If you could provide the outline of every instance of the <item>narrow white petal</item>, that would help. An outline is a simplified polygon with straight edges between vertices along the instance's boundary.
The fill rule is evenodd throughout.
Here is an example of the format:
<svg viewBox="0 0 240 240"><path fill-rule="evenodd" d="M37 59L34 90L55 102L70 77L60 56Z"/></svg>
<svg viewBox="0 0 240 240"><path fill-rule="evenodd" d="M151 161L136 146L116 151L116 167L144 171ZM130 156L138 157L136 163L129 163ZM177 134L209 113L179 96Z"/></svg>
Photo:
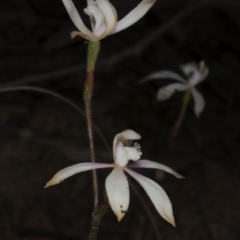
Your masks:
<svg viewBox="0 0 240 240"><path fill-rule="evenodd" d="M176 90L179 91L184 91L189 88L189 86L185 84L179 83L172 83L174 84L169 84L168 86L160 88L157 93L157 100L160 101L166 100L170 98Z"/></svg>
<svg viewBox="0 0 240 240"><path fill-rule="evenodd" d="M67 178L81 172L95 169L104 168L112 168L116 165L111 164L97 163L93 163L89 162L87 163L82 163L71 166L61 170L55 174L51 180L46 184L45 188L50 186L53 185L57 184L61 182Z"/></svg>
<svg viewBox="0 0 240 240"><path fill-rule="evenodd" d="M201 113L204 109L205 105L205 101L202 95L194 88L192 90L193 98L195 103L194 104L194 111L196 116L199 117Z"/></svg>
<svg viewBox="0 0 240 240"><path fill-rule="evenodd" d="M153 79L159 79L159 78L161 79L166 78L173 79L179 81L183 83L186 83L187 81L179 75L171 71L158 71L160 72L155 72L147 76L141 80L140 81L139 83L145 82Z"/></svg>
<svg viewBox="0 0 240 240"><path fill-rule="evenodd" d="M129 187L128 182L122 168L115 167L113 170L109 175L106 180L105 185L109 203L119 222L121 221L128 209L130 197L129 194Z"/></svg>
<svg viewBox="0 0 240 240"><path fill-rule="evenodd" d="M136 179L146 192L150 198L159 214L167 221L173 225L175 227L175 223L172 209L172 205L166 193L157 183L152 180L137 173L127 168L124 168L125 171L129 173L132 177Z"/></svg>
<svg viewBox="0 0 240 240"><path fill-rule="evenodd" d="M79 30L81 32L85 35L89 36L90 39L94 39L94 37L91 31L86 27L81 18L75 6L72 1L73 0L62 0L65 7L70 17L75 25Z"/></svg>
<svg viewBox="0 0 240 240"><path fill-rule="evenodd" d="M180 178L184 178L183 176L179 174L175 171L167 166L164 165L153 161L145 160L139 160L135 162L128 165L129 168L146 168L159 169L167 172L174 175L175 177Z"/></svg>
<svg viewBox="0 0 240 240"><path fill-rule="evenodd" d="M127 28L135 23L144 16L156 1L157 0L143 0L139 5L128 14L122 19L118 22L117 23L112 33L116 33Z"/></svg>
<svg viewBox="0 0 240 240"><path fill-rule="evenodd" d="M102 38L106 37L108 35L112 32L115 27L117 22L117 18L116 11L112 4L108 1L104 0L97 0L97 3L99 8L102 12L105 18L107 26L107 28L105 32L101 37Z"/></svg>

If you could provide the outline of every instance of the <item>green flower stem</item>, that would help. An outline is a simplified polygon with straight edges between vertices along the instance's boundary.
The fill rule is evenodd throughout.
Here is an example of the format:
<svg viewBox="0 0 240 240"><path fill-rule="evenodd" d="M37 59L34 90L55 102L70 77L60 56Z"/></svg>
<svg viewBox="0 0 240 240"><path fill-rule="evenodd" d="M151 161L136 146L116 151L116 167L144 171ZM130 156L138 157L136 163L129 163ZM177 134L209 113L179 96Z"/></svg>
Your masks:
<svg viewBox="0 0 240 240"><path fill-rule="evenodd" d="M88 43L87 64L87 74L84 87L84 98L86 115L88 132L90 148L91 160L93 162L95 162L94 141L93 136L92 111L91 104L92 94L93 96L94 81L94 74L95 66L99 51L100 47L100 43L98 42L90 42ZM98 204L98 190L97 175L96 170L93 170L93 181L94 201L94 205L95 209L97 208Z"/></svg>
<svg viewBox="0 0 240 240"><path fill-rule="evenodd" d="M92 223L89 235L88 240L96 240L97 236L97 234L100 224L100 222L103 216L106 214L110 207L108 201L106 194L106 192L104 195L104 199L102 204L96 208L94 212L93 211Z"/></svg>
<svg viewBox="0 0 240 240"><path fill-rule="evenodd" d="M93 71L95 70L95 66L97 59L100 48L100 43L99 41L95 42L91 42L91 40L88 44L87 62L87 72Z"/></svg>
<svg viewBox="0 0 240 240"><path fill-rule="evenodd" d="M175 139L178 133L184 119L187 107L188 107L190 99L191 99L191 89L188 89L185 93L183 98L181 110L177 119L175 123L171 134L170 141L170 145L172 148Z"/></svg>

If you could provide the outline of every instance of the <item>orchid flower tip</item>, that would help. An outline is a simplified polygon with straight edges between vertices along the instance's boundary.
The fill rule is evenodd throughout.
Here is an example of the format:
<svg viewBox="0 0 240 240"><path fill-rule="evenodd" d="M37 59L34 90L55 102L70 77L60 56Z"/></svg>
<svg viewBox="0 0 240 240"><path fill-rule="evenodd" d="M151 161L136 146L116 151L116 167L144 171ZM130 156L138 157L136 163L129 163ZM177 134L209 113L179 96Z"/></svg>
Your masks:
<svg viewBox="0 0 240 240"><path fill-rule="evenodd" d="M50 185L47 183L44 187L44 188L48 188Z"/></svg>
<svg viewBox="0 0 240 240"><path fill-rule="evenodd" d="M123 216L117 216L118 223L119 222L122 220Z"/></svg>
<svg viewBox="0 0 240 240"><path fill-rule="evenodd" d="M47 188L57 183L53 183L52 181L49 181L49 183L48 181L44 187L45 188Z"/></svg>
<svg viewBox="0 0 240 240"><path fill-rule="evenodd" d="M185 179L187 177L181 176L183 175L178 174L177 178L181 179Z"/></svg>
<svg viewBox="0 0 240 240"><path fill-rule="evenodd" d="M79 35L77 31L72 31L70 35L71 37L71 39L73 39L77 36Z"/></svg>
<svg viewBox="0 0 240 240"><path fill-rule="evenodd" d="M176 227L175 220L174 218L170 219L169 218L169 223L174 227Z"/></svg>

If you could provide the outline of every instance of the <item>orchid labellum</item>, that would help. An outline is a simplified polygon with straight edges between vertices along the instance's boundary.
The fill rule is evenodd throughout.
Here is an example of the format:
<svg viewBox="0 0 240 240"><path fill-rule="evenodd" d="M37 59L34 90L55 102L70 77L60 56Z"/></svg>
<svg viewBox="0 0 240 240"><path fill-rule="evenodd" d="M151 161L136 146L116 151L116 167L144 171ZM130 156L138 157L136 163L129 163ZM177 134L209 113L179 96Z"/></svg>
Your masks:
<svg viewBox="0 0 240 240"><path fill-rule="evenodd" d="M138 140L142 137L133 130L125 130L115 136L113 143L113 156L114 162L113 164L103 163L94 163L90 162L77 164L66 168L56 173L51 180L47 182L46 187L60 183L65 179L75 174L88 170L104 168L113 168L112 172L106 177L105 186L109 203L118 220L121 221L128 209L130 199L129 186L128 181L124 173L124 171L134 178L144 189L150 198L159 214L168 222L175 226L175 223L171 203L165 191L154 181L131 170L133 168L147 168L164 170L178 178L184 178L172 169L159 163L147 160L139 160L142 153L140 149L140 145L136 143L132 144L132 140ZM128 164L130 159L134 162Z"/></svg>
<svg viewBox="0 0 240 240"><path fill-rule="evenodd" d="M144 0L134 9L122 19L118 22L117 13L113 5L107 0L87 0L87 6L84 11L90 18L91 26L92 30L88 29L83 22L76 8L71 0L62 0L73 22L79 31L72 32L71 36L74 37L79 35L86 39L90 41L97 41L106 37L109 35L119 32L132 25L144 16L147 12L152 6L156 0Z"/></svg>

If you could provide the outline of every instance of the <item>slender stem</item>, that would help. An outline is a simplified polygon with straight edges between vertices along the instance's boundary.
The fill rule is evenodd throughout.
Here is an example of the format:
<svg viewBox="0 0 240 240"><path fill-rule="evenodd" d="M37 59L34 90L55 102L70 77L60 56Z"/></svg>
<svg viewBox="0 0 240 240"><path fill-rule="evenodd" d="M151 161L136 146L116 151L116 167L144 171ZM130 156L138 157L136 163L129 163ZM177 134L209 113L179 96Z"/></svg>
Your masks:
<svg viewBox="0 0 240 240"><path fill-rule="evenodd" d="M95 42L91 42L91 40L88 44L87 62L87 72L92 71L96 70L95 69L95 66L97 59L100 48L100 43L99 41Z"/></svg>
<svg viewBox="0 0 240 240"><path fill-rule="evenodd" d="M172 147L174 143L176 137L178 133L184 119L186 111L187 108L190 100L191 94L191 89L189 89L185 92L182 103L181 110L177 119L174 125L170 138L170 147Z"/></svg>
<svg viewBox="0 0 240 240"><path fill-rule="evenodd" d="M92 109L91 106L91 101L93 92L94 82L94 73L95 65L99 51L100 47L100 43L98 42L90 42L88 43L87 64L87 74L85 82L84 91L84 98L86 115L88 132L90 148L91 160L93 162L95 162L94 141L93 136ZM98 192L97 175L96 170L93 170L93 181L94 201L94 205L95 209L97 208L98 204Z"/></svg>
<svg viewBox="0 0 240 240"><path fill-rule="evenodd" d="M92 222L90 231L89 235L88 240L96 240L97 234L100 224L100 222L102 218L107 212L108 211L110 206L109 205L108 200L105 192L104 195L104 199L101 205L97 207L93 213Z"/></svg>

